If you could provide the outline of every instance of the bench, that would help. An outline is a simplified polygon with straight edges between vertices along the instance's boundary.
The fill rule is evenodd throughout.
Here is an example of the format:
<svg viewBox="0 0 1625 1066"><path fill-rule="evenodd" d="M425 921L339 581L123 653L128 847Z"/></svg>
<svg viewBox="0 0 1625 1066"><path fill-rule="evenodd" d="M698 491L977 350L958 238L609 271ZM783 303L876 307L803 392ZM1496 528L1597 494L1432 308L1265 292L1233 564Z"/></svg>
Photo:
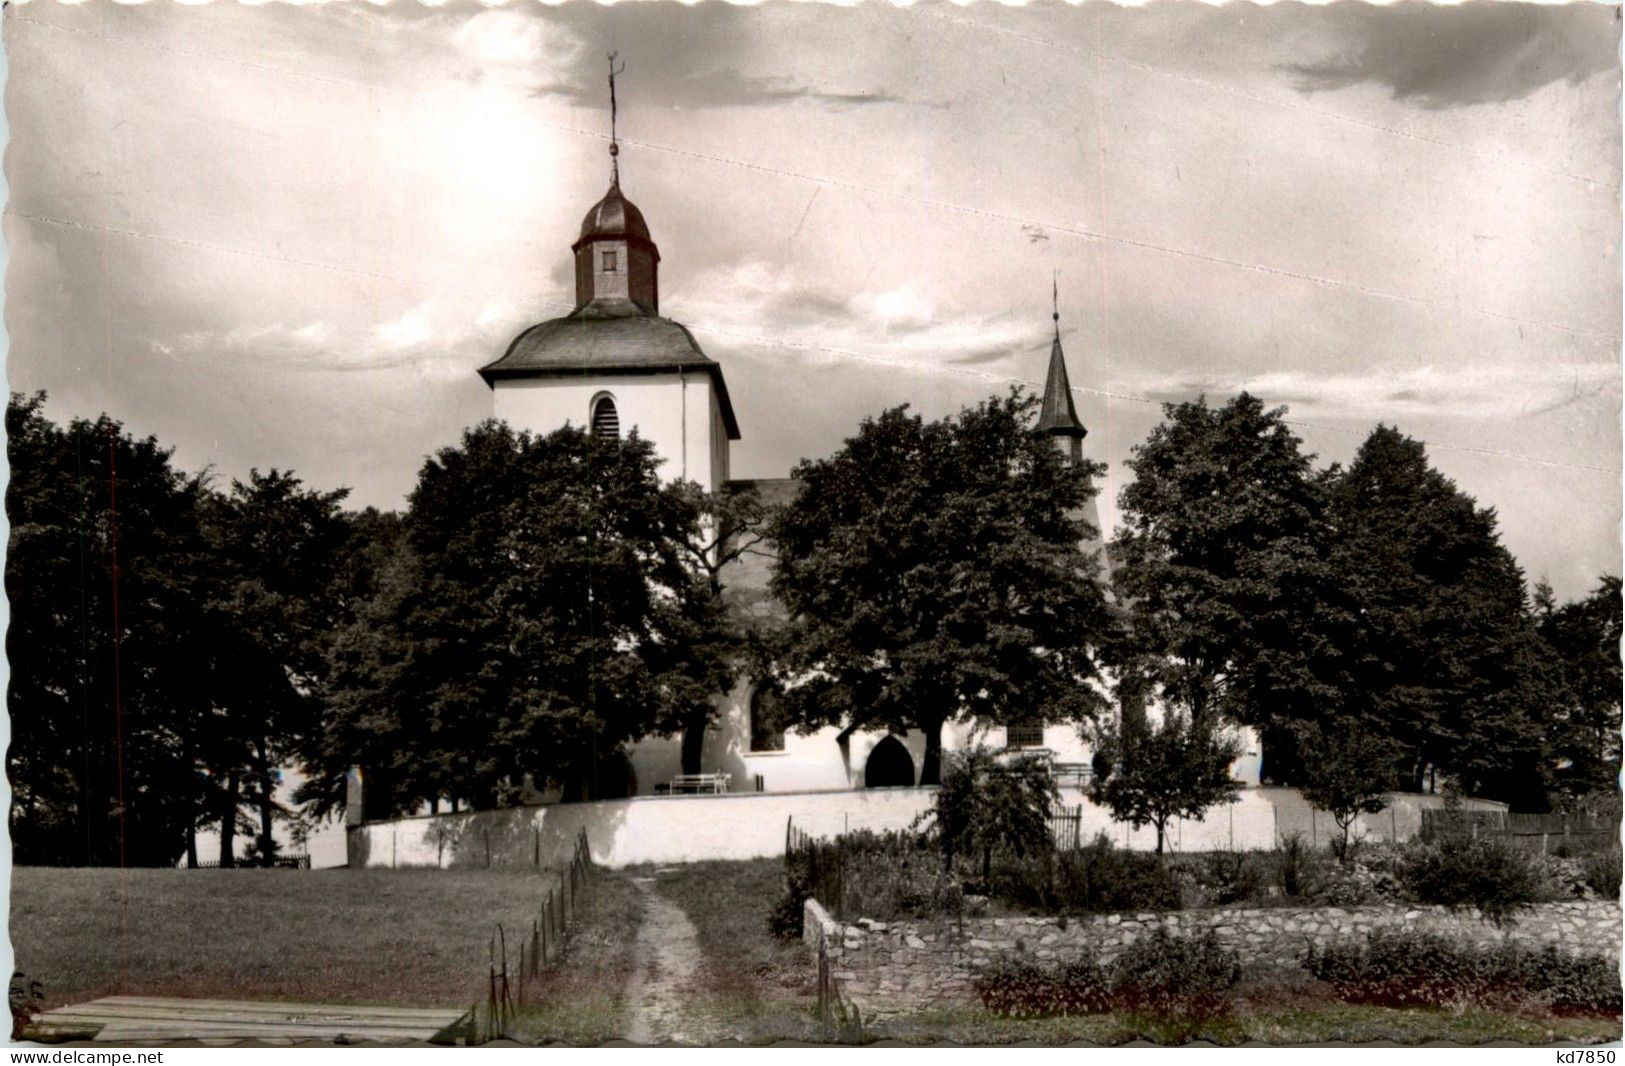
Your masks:
<svg viewBox="0 0 1625 1066"><path fill-rule="evenodd" d="M680 774L673 777L669 782L656 784L656 794L721 794L729 791L731 780L731 773L710 773L708 774Z"/></svg>

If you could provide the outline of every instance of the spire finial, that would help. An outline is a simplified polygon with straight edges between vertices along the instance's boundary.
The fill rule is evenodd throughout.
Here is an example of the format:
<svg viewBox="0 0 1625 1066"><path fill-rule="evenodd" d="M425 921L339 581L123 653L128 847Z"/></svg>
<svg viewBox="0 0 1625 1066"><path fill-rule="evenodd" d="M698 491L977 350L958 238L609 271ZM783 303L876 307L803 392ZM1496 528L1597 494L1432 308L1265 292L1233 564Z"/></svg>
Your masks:
<svg viewBox="0 0 1625 1066"><path fill-rule="evenodd" d="M617 116L617 106L615 90L615 81L617 74L624 72L625 66L623 62L617 69L616 62L618 52L610 52L608 56L610 100L611 104L611 143L609 148L612 164L612 184L618 187L618 160L619 148L616 128Z"/></svg>

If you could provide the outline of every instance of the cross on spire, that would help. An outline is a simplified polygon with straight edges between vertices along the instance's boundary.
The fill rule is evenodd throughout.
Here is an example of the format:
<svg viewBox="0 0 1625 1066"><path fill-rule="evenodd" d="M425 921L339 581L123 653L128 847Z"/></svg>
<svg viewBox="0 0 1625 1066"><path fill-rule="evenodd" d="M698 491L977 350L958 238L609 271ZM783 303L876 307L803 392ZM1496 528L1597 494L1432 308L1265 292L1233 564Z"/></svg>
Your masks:
<svg viewBox="0 0 1625 1066"><path fill-rule="evenodd" d="M608 56L610 101L611 105L611 141L609 149L612 165L612 185L618 186L618 160L619 150L616 126L617 122L617 105L615 89L615 81L617 74L624 72L625 66L624 61L617 69L616 62L618 52L610 52Z"/></svg>

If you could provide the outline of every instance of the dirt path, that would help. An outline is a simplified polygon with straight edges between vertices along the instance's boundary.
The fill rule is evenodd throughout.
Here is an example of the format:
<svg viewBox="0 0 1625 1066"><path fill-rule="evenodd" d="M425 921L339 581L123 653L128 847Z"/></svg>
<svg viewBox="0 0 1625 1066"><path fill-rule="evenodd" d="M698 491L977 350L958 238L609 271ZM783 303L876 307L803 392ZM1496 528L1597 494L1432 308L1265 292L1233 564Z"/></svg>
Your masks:
<svg viewBox="0 0 1625 1066"><path fill-rule="evenodd" d="M704 998L703 977L700 972L701 954L694 927L683 910L660 892L656 878L636 877L631 879L645 895L644 919L638 933L635 973L629 995L629 1022L625 1038L639 1045L670 1043L700 1045L716 1042L715 1030L694 1006Z"/></svg>

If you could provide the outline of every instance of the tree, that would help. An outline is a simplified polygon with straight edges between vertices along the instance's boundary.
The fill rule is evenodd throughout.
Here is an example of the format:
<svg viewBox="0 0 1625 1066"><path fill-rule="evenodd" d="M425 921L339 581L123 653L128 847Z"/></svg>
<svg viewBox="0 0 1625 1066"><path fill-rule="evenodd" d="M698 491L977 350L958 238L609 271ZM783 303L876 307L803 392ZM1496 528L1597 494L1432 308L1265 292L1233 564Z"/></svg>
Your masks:
<svg viewBox="0 0 1625 1066"><path fill-rule="evenodd" d="M611 764L625 743L648 734L675 732L715 669L713 650L727 643L714 629L721 621L684 556L701 516L680 492L660 486L653 448L635 434L623 441L605 441L572 426L538 437L493 421L469 429L458 446L442 449L425 464L410 500L401 550L380 578L380 595L336 643L326 777L330 790L343 754L363 764L372 791L387 791L394 810L446 798L488 808L515 799L525 778L557 785L572 799L622 794L629 783L611 779Z"/></svg>
<svg viewBox="0 0 1625 1066"><path fill-rule="evenodd" d="M212 625L205 612L209 566L198 513L207 490L200 479L179 473L155 438L134 438L107 416L59 427L44 417L44 394L12 395L7 410L10 541L7 554L9 708L13 733L7 764L14 792L10 820L15 860L22 864L169 865L186 850L190 832L210 813L208 777L202 772L215 754L200 746L201 724L209 713L208 670L198 654Z"/></svg>
<svg viewBox="0 0 1625 1066"><path fill-rule="evenodd" d="M951 871L957 855L980 855L983 884L991 877L991 857L996 850L1019 856L1050 851L1054 843L1048 819L1059 794L1047 764L1032 755L1001 761L992 750L980 745L946 755L940 790L936 793L930 818L937 833L946 868Z"/></svg>
<svg viewBox="0 0 1625 1066"><path fill-rule="evenodd" d="M700 774L704 735L716 717L717 694L733 687L745 648L744 636L729 620L722 575L763 541L767 515L757 491L749 487L713 493L685 480L670 489L689 515L677 544L691 578L674 604L669 623L679 636L668 644L673 654L660 666L669 686L666 702L680 725L682 773Z"/></svg>
<svg viewBox="0 0 1625 1066"><path fill-rule="evenodd" d="M1124 674L1136 677L1202 727L1211 729L1221 716L1261 728L1276 780L1289 779L1296 767L1279 759L1290 750L1293 725L1338 712L1349 688L1343 654L1353 615L1341 601L1328 560L1325 489L1284 419L1285 409L1269 410L1245 392L1219 407L1209 407L1205 400L1164 406L1165 419L1127 461L1135 476L1120 497L1124 525L1116 546L1115 588L1126 607L1126 638L1118 654Z"/></svg>
<svg viewBox="0 0 1625 1066"><path fill-rule="evenodd" d="M1015 392L930 423L898 407L870 420L832 457L797 465L798 495L776 515L768 533L778 552L772 587L791 619L768 655L767 670L791 718L804 726L839 723L898 731L918 727L927 738L921 784L940 780L942 726L948 721L1089 721L1105 701L1090 685L1098 675L1091 650L1109 624L1095 561L1080 546L1087 532L1077 516L1102 468L1095 464L1071 465L1030 428L1035 400Z"/></svg>
<svg viewBox="0 0 1625 1066"><path fill-rule="evenodd" d="M340 622L342 552L352 533L338 507L349 490L323 492L306 489L291 472L251 472L248 481L233 481L229 492L211 499L205 510L205 524L210 543L216 596L211 606L220 623L213 632L220 669L212 693L222 712L224 740L240 751L239 763L215 768L226 775L222 801L221 863L230 866L240 784L252 782L259 832L254 853L264 865L275 863L274 817L287 814L273 797L283 767L293 762L321 721L320 692L326 665L325 645Z"/></svg>
<svg viewBox="0 0 1625 1066"><path fill-rule="evenodd" d="M1152 824L1157 834L1157 855L1163 855L1167 826L1175 818L1200 818L1213 806L1234 801L1238 793L1230 768L1240 753L1240 744L1211 721L1200 719L1174 708L1167 708L1156 723L1132 714L1119 723L1104 723L1095 730L1094 778L1089 789L1092 800L1109 808L1115 818L1138 828Z"/></svg>
<svg viewBox="0 0 1625 1066"><path fill-rule="evenodd" d="M1311 725L1300 738L1299 750L1302 754L1301 794L1314 806L1331 813L1342 835L1334 847L1339 860L1345 864L1351 860L1350 836L1353 823L1362 814L1377 814L1388 805L1386 793L1396 785L1399 775L1398 765L1402 754L1397 743L1379 732L1380 726L1364 721L1343 721Z"/></svg>
<svg viewBox="0 0 1625 1066"><path fill-rule="evenodd" d="M1579 600L1557 607L1547 586L1536 597L1536 623L1539 634L1559 659L1563 677L1563 694L1547 723L1553 753L1558 761L1553 780L1565 806L1582 806L1601 797L1617 798L1621 756L1620 741L1622 676L1620 650L1622 635L1622 579L1605 574L1594 591Z"/></svg>
<svg viewBox="0 0 1625 1066"><path fill-rule="evenodd" d="M1519 567L1497 537L1495 511L1481 507L1429 464L1422 445L1388 426L1377 426L1346 471L1335 474L1330 485L1335 567L1359 607L1360 631L1353 669L1355 684L1382 734L1395 738L1406 750L1406 785L1419 790L1439 773L1457 781L1462 792L1507 800L1524 807L1545 805L1546 761L1542 724L1544 709L1556 702L1560 678L1555 660L1535 632Z"/></svg>

